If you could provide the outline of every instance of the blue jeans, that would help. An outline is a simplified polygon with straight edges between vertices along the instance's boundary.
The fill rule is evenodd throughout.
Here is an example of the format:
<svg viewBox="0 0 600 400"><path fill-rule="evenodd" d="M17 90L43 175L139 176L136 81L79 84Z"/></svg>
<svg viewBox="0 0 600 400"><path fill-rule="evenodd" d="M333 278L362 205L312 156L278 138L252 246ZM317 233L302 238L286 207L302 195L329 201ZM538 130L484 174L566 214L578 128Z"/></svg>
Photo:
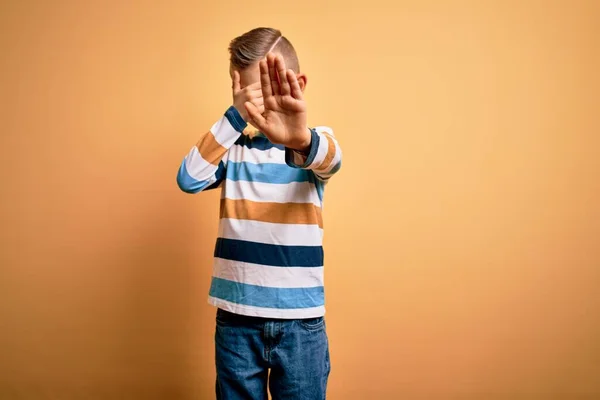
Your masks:
<svg viewBox="0 0 600 400"><path fill-rule="evenodd" d="M274 400L325 400L327 382L330 370L329 350L324 317L291 320L251 317L233 314L218 308L216 320L215 345L217 379L216 384L216 397L220 400L267 400L267 386Z"/></svg>

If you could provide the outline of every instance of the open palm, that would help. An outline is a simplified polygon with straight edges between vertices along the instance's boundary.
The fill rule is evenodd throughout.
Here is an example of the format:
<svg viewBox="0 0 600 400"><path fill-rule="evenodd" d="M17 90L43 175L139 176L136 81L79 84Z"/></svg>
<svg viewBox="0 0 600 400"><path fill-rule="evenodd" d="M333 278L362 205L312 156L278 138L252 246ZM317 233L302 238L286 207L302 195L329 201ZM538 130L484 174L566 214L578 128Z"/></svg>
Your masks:
<svg viewBox="0 0 600 400"><path fill-rule="evenodd" d="M264 112L261 114L258 108L250 102L246 102L245 107L253 124L259 128L271 142L284 145L293 148L304 148L310 139L310 134L308 130L306 106L300 86L293 70L287 69L282 56L269 53L265 59L259 62L261 86L264 100Z"/></svg>

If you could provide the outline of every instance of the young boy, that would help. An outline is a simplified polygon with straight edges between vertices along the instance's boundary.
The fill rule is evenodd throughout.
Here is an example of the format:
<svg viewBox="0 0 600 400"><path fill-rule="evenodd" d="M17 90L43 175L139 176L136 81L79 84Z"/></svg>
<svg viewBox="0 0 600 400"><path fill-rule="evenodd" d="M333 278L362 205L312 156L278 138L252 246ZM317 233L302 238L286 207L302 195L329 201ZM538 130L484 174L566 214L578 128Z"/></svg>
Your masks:
<svg viewBox="0 0 600 400"><path fill-rule="evenodd" d="M341 167L341 150L331 130L323 126L309 128L307 114L303 93L308 79L300 71L296 54L292 45L278 30L258 27L233 40L230 45L230 72L233 83L233 104L191 150L181 164L177 179L180 189L190 194L221 187L220 220L209 302L217 307L215 340L216 348L216 399L267 399L267 385L274 399L324 399L330 367L328 342L324 318L322 222L323 195L325 184ZM260 130L253 135L244 134L248 121Z"/></svg>

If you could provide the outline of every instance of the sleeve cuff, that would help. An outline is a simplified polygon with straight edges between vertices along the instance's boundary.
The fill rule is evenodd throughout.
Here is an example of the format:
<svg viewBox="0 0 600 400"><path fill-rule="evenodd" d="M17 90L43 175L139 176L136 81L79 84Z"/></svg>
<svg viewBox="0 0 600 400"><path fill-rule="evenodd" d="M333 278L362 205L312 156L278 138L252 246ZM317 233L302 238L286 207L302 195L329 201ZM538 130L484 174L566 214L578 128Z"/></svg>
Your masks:
<svg viewBox="0 0 600 400"><path fill-rule="evenodd" d="M285 156L286 164L291 167L306 169L313 163L318 151L320 142L320 137L316 130L310 127L311 135L311 140L310 149L305 161L301 164L295 162L295 154L301 155L301 153L295 150L285 147Z"/></svg>
<svg viewBox="0 0 600 400"><path fill-rule="evenodd" d="M225 116L236 131L242 133L247 126L247 124L242 117L238 111L234 106L230 106L228 110L225 112Z"/></svg>

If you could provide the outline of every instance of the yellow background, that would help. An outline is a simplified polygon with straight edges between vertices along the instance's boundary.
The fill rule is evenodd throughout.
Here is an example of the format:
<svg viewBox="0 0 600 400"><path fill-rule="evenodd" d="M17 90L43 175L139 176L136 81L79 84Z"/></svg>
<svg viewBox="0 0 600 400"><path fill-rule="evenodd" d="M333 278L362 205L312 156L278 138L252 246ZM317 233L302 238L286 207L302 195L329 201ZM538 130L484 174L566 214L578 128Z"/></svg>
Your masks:
<svg viewBox="0 0 600 400"><path fill-rule="evenodd" d="M296 46L303 70L308 76L307 96L310 124L332 126L344 150L344 166L325 191L327 317L332 359L329 399L555 399L600 398L600 145L599 102L600 3L595 1L349 1L306 2L90 1L3 1L0 5L0 173L2 177L0 227L0 399L212 399L214 310L206 303L218 214L218 192L190 196L179 192L174 179L183 155L231 104L227 46L230 39L258 25L280 28Z"/></svg>

